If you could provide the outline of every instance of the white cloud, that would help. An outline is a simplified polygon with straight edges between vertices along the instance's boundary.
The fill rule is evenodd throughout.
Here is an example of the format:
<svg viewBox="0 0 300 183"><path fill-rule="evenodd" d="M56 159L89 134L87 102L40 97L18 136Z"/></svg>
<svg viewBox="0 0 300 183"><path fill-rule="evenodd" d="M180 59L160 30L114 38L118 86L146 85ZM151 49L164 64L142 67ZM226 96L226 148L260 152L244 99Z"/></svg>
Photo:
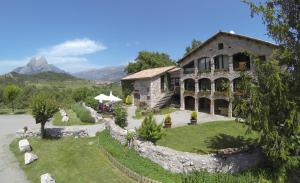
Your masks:
<svg viewBox="0 0 300 183"><path fill-rule="evenodd" d="M77 39L66 41L60 44L58 44L46 49L40 49L37 55L57 57L72 56L80 56L90 54L107 49L102 43L98 43L98 42L88 39L84 38L86 39Z"/></svg>
<svg viewBox="0 0 300 183"><path fill-rule="evenodd" d="M53 64L69 72L75 72L83 70L98 67L90 63L86 57L88 55L102 51L108 48L101 43L85 38L83 39L78 39L70 40L45 48L38 49L38 51L32 56L17 60L0 60L0 73L8 72L17 67L25 65L32 57L39 57L44 56L50 64Z"/></svg>

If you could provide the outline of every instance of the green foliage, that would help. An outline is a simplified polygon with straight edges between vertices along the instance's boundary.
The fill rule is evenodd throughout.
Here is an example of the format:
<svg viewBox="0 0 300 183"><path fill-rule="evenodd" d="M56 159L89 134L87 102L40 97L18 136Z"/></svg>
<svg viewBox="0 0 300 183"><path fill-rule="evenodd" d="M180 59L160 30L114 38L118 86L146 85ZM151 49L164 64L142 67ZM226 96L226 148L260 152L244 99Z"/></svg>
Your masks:
<svg viewBox="0 0 300 183"><path fill-rule="evenodd" d="M297 157L295 157L296 153L300 146L299 142L294 140L293 139L300 134L300 114L299 112L293 96L290 91L289 82L293 79L290 74L280 67L278 61L272 57L267 62L263 63L256 59L254 63L256 70L256 79L253 83L250 76L243 72L241 75L240 89L242 94L244 95L235 99L235 108L234 113L237 115L238 119L244 119L244 123L248 125L249 129L257 131L260 135L259 142L264 152L271 161L274 168L279 169L290 167L298 163Z"/></svg>
<svg viewBox="0 0 300 183"><path fill-rule="evenodd" d="M137 133L140 138L144 140L153 142L154 144L160 139L161 139L164 133L164 131L161 124L158 125L153 117L153 115L146 116L142 123L141 127L138 130L137 128Z"/></svg>
<svg viewBox="0 0 300 183"><path fill-rule="evenodd" d="M130 96L133 91L134 89L133 83L134 85L134 81L132 80L123 80L121 81L122 89L122 93L124 97L128 96L129 94Z"/></svg>
<svg viewBox="0 0 300 183"><path fill-rule="evenodd" d="M128 117L127 110L125 108L120 105L116 105L114 108L114 112L115 124L116 124L121 127L123 128L127 126L128 125L127 120L127 115Z"/></svg>
<svg viewBox="0 0 300 183"><path fill-rule="evenodd" d="M196 120L197 120L197 112L196 111L192 111L191 115L191 119Z"/></svg>
<svg viewBox="0 0 300 183"><path fill-rule="evenodd" d="M140 51L137 57L134 62L131 62L126 66L125 71L129 74L133 73L138 72L145 69L161 67L167 66L171 66L175 65L175 63L172 59L171 60L169 55L164 53L156 52Z"/></svg>
<svg viewBox="0 0 300 183"><path fill-rule="evenodd" d="M202 41L194 39L193 39L190 46L187 46L185 50L186 51L184 55L187 55L199 47L202 43Z"/></svg>
<svg viewBox="0 0 300 183"><path fill-rule="evenodd" d="M15 108L14 102L20 93L21 91L20 87L17 86L12 84L13 85L9 85L4 88L3 95L6 100L10 103L11 103L11 107L13 112L14 112Z"/></svg>
<svg viewBox="0 0 300 183"><path fill-rule="evenodd" d="M52 118L54 114L58 111L59 107L57 102L55 98L51 95L48 93L41 92L37 94L32 98L32 99L30 107L32 112L32 114L36 121L36 123L41 123L41 133L43 138L45 137L44 128L45 123L51 118Z"/></svg>
<svg viewBox="0 0 300 183"><path fill-rule="evenodd" d="M73 99L77 102L81 102L85 100L85 99L88 95L89 93L89 89L87 88L79 88L74 90L72 95Z"/></svg>
<svg viewBox="0 0 300 183"><path fill-rule="evenodd" d="M99 102L96 100L95 100L93 96L87 96L84 101L85 101L85 104L90 107L91 107L97 111L98 109L97 110Z"/></svg>
<svg viewBox="0 0 300 183"><path fill-rule="evenodd" d="M165 126L167 124L172 124L172 120L170 115L168 113L165 117L164 122Z"/></svg>
<svg viewBox="0 0 300 183"><path fill-rule="evenodd" d="M131 105L132 103L132 96L131 95L127 95L126 99L125 100L125 104L127 105Z"/></svg>
<svg viewBox="0 0 300 183"><path fill-rule="evenodd" d="M92 117L90 112L80 104L78 103L77 103L72 106L72 110L76 113L77 116L82 122L87 123L95 123L95 119Z"/></svg>
<svg viewBox="0 0 300 183"><path fill-rule="evenodd" d="M130 146L133 140L136 135L136 133L134 132L127 132L126 137L127 145Z"/></svg>

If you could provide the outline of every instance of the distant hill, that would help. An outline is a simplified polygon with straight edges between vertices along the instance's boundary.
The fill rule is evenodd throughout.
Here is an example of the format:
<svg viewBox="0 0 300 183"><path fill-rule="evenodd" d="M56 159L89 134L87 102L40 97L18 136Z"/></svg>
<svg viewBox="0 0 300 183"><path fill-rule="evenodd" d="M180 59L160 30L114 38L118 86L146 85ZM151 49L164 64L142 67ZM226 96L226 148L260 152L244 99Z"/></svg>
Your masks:
<svg viewBox="0 0 300 183"><path fill-rule="evenodd" d="M51 64L48 64L48 63L45 57L40 57L42 58L32 58L27 65L23 66L24 67L19 67L13 70L12 73L16 73L29 75L41 73L45 72L62 73L66 73L66 72Z"/></svg>
<svg viewBox="0 0 300 183"><path fill-rule="evenodd" d="M72 74L74 76L83 79L91 80L104 81L110 81L112 82L117 81L121 81L119 80L127 74L124 71L125 66L112 66L110 67L106 67L98 69L94 69L76 73Z"/></svg>
<svg viewBox="0 0 300 183"><path fill-rule="evenodd" d="M65 73L46 72L28 75L29 74L20 74L15 72L11 72L11 73L0 76L0 84L3 83L12 83L10 82L17 83L21 83L30 82L34 83L39 82L55 82L60 81L58 82L71 81L81 80L69 74Z"/></svg>

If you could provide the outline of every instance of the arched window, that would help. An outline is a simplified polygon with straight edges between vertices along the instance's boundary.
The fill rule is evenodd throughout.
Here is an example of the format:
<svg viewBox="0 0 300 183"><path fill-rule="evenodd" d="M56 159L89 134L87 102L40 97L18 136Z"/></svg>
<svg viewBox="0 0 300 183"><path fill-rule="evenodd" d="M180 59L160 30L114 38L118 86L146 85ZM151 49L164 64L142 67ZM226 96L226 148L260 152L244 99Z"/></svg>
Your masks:
<svg viewBox="0 0 300 183"><path fill-rule="evenodd" d="M229 71L229 57L226 55L219 55L215 57L214 58L215 71L217 72L220 71Z"/></svg>

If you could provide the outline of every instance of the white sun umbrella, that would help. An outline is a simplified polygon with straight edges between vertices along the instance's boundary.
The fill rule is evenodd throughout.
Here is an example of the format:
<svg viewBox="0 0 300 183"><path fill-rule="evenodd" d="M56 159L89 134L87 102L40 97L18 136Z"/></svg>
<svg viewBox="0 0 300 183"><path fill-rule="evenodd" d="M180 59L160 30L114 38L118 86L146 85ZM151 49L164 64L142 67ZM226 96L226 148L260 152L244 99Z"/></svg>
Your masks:
<svg viewBox="0 0 300 183"><path fill-rule="evenodd" d="M102 94L99 95L95 97L94 98L94 99L99 100L100 104L101 103L104 101L109 101L109 96Z"/></svg>
<svg viewBox="0 0 300 183"><path fill-rule="evenodd" d="M109 96L107 97L109 97L109 101L112 102L118 102L122 100L123 99L121 99L117 97L112 94L112 91L111 91Z"/></svg>

